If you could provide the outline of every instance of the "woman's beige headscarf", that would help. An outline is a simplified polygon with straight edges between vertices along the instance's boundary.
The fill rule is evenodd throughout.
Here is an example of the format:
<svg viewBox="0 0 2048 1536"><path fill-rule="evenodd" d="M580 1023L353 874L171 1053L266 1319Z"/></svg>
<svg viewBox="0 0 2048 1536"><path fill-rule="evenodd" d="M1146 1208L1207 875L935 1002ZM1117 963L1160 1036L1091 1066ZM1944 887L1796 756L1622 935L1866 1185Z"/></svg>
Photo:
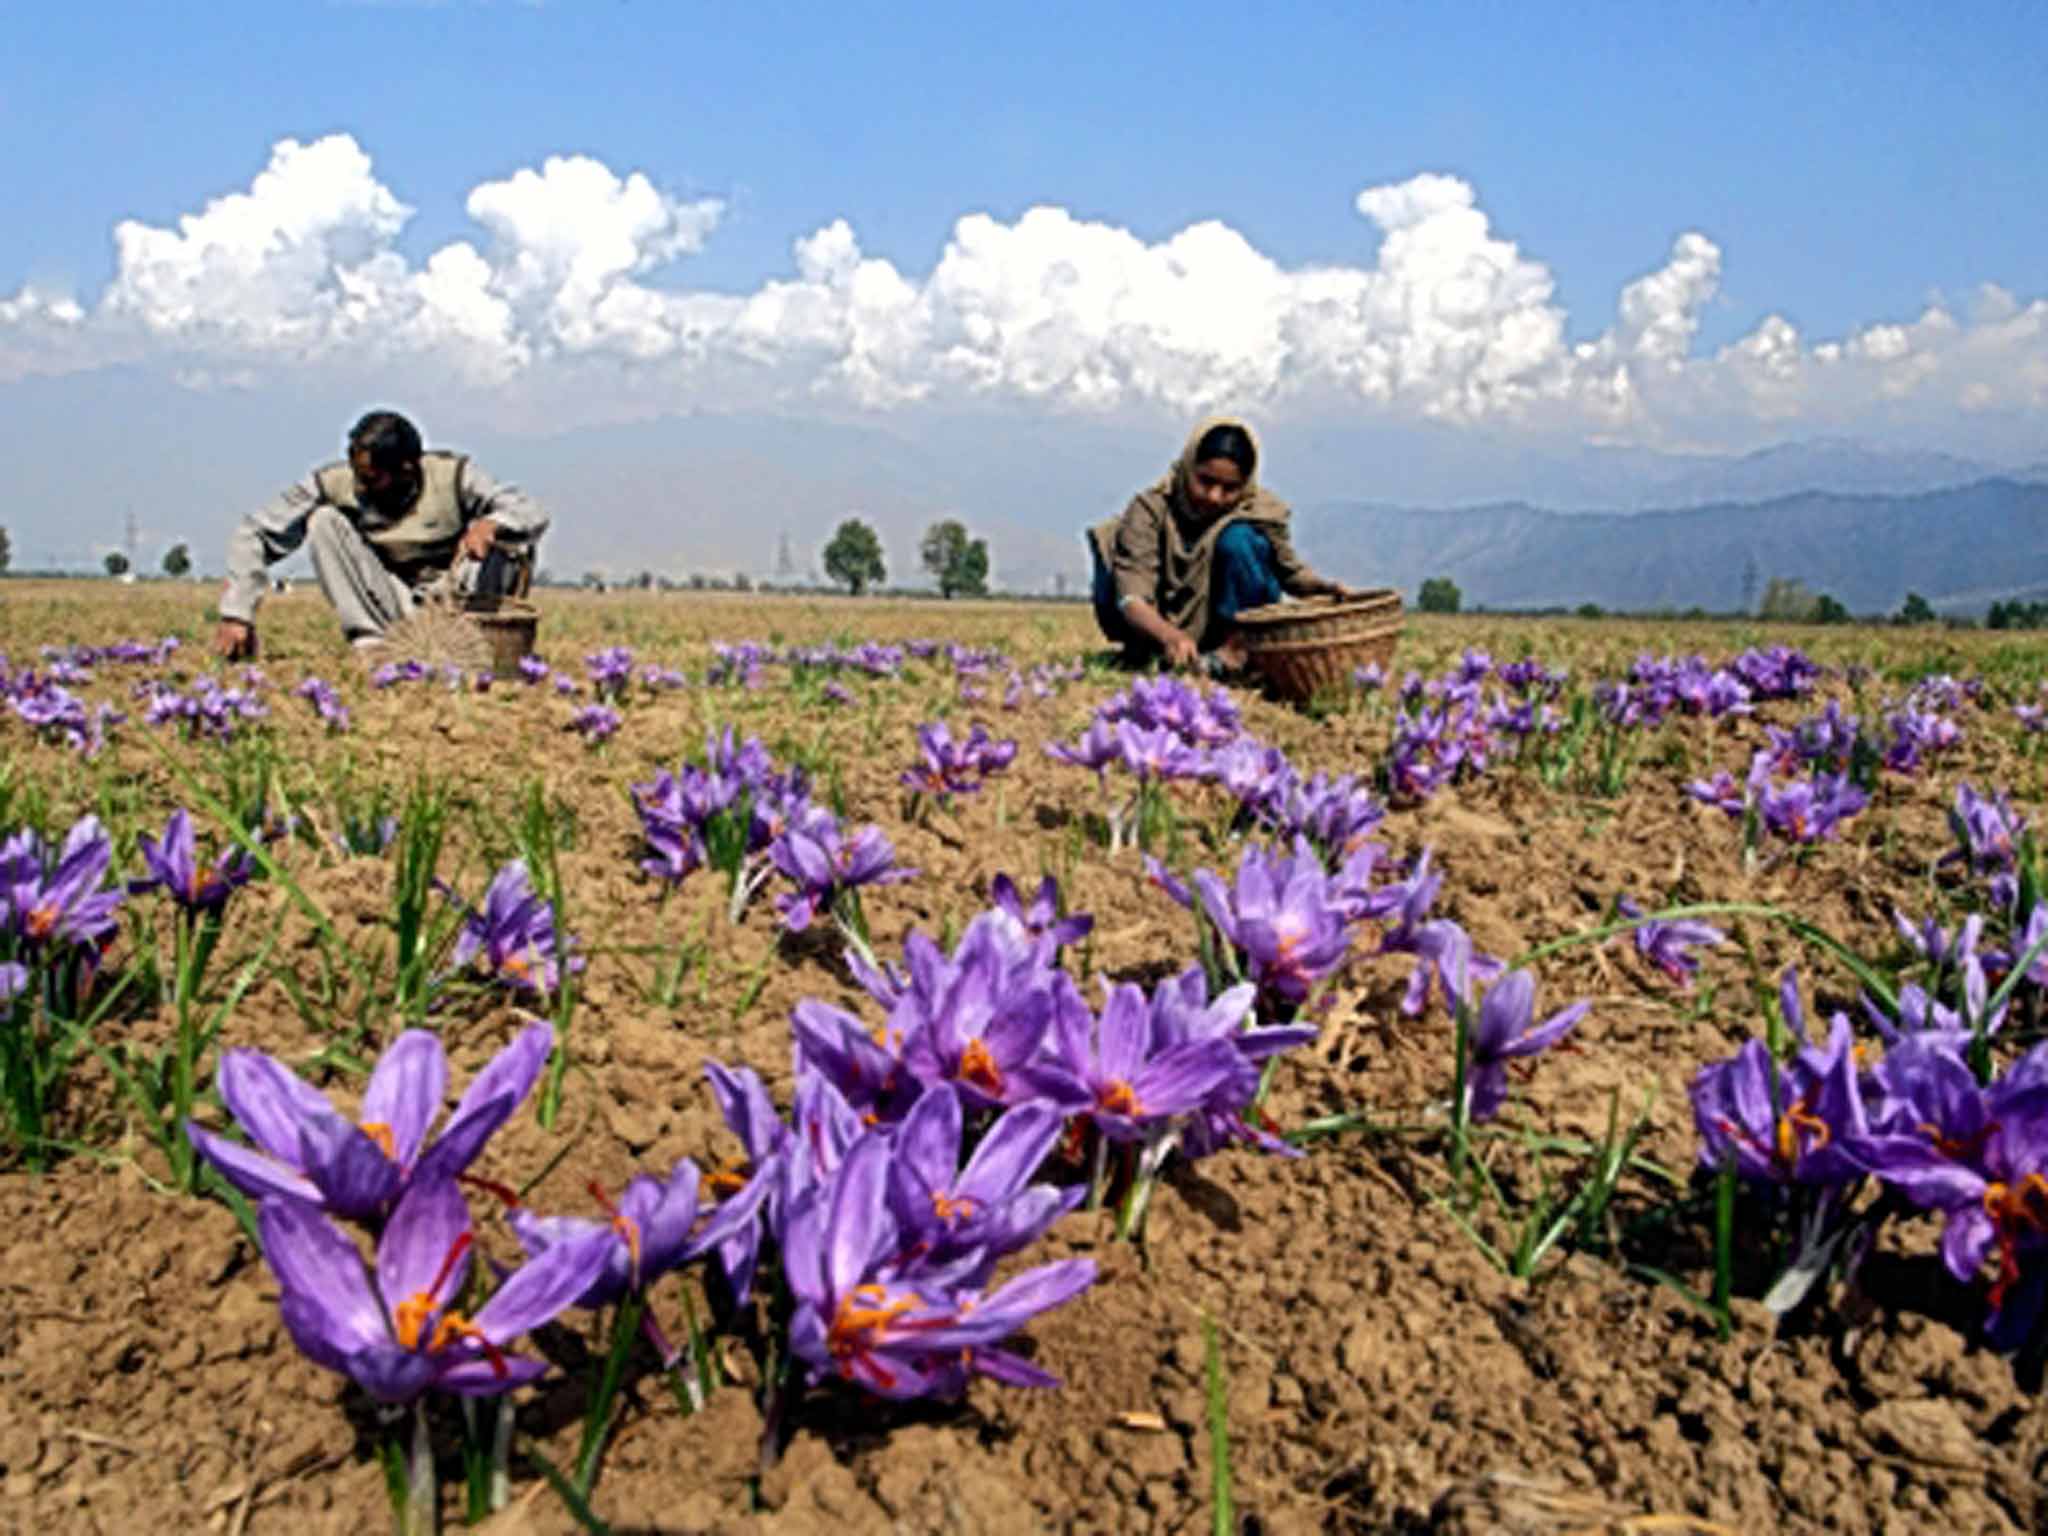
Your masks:
<svg viewBox="0 0 2048 1536"><path fill-rule="evenodd" d="M1196 511L1185 492L1201 441L1212 431L1224 426L1242 432L1252 445L1254 462L1237 497L1222 516L1226 517L1243 511L1258 495L1257 472L1263 465L1263 446L1255 430L1243 419L1226 415L1211 415L1198 422L1189 435L1179 456L1169 468L1167 475L1150 489L1168 498L1175 511L1191 529L1204 526L1207 519Z"/></svg>
<svg viewBox="0 0 2048 1536"><path fill-rule="evenodd" d="M1257 485L1256 471L1263 465L1262 447L1254 430L1240 418L1218 415L1198 422L1166 475L1133 498L1122 515L1092 530L1096 551L1113 574L1120 596L1151 602L1170 623L1200 637L1208 623L1216 541L1228 526L1241 521L1256 525L1273 547L1277 576L1289 591L1306 570L1290 543L1288 505ZM1217 426L1232 426L1245 433L1255 449L1255 464L1235 502L1222 514L1207 518L1195 510L1184 492L1201 440Z"/></svg>

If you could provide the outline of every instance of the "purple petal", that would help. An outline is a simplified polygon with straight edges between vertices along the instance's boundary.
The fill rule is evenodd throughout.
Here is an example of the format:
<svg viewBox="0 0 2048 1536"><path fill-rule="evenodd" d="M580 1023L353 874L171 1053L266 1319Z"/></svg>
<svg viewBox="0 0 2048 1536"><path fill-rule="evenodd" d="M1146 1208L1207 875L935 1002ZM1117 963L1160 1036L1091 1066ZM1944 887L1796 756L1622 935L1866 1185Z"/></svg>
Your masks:
<svg viewBox="0 0 2048 1536"><path fill-rule="evenodd" d="M428 1030L406 1030L387 1048L372 1074L360 1110L364 1126L381 1125L389 1130L397 1162L401 1168L410 1167L418 1156L428 1128L444 1101L447 1084L447 1058L437 1035Z"/></svg>
<svg viewBox="0 0 2048 1536"><path fill-rule="evenodd" d="M925 1090L897 1128L895 1144L898 1164L912 1174L924 1192L949 1189L959 1168L962 1122L960 1099L950 1084L938 1083Z"/></svg>
<svg viewBox="0 0 2048 1536"><path fill-rule="evenodd" d="M822 1276L827 1293L836 1301L864 1280L877 1252L891 1237L885 1206L887 1171L891 1147L880 1135L867 1135L850 1149L835 1178L825 1240Z"/></svg>
<svg viewBox="0 0 2048 1536"><path fill-rule="evenodd" d="M360 1255L354 1244L320 1211L299 1201L268 1201L259 1208L258 1222L264 1253L284 1292L304 1302L302 1321L317 1325L315 1332L338 1350L345 1352L391 1342L385 1312L371 1286Z"/></svg>
<svg viewBox="0 0 2048 1536"><path fill-rule="evenodd" d="M237 1049L222 1053L215 1077L224 1102L253 1142L268 1153L295 1167L300 1153L300 1129L307 1117L336 1114L330 1101L274 1059L261 1051Z"/></svg>
<svg viewBox="0 0 2048 1536"><path fill-rule="evenodd" d="M1043 1162L1060 1134L1064 1118L1051 1107L1035 1103L1017 1106L1004 1113L977 1147L957 1182L957 1193L975 1200L977 1209L1009 1197L1022 1187Z"/></svg>
<svg viewBox="0 0 2048 1536"><path fill-rule="evenodd" d="M466 1250L451 1264L448 1260L471 1230L470 1212L458 1187L450 1180L438 1180L428 1183L414 1183L399 1202L380 1237L377 1254L378 1290L392 1309L411 1298L423 1295L436 1307L444 1306L459 1292L468 1274L470 1258Z"/></svg>
<svg viewBox="0 0 2048 1536"><path fill-rule="evenodd" d="M317 1206L322 1203L322 1193L316 1185L282 1163L187 1121L184 1130L196 1150L235 1188L254 1199L265 1200L280 1197Z"/></svg>
<svg viewBox="0 0 2048 1536"><path fill-rule="evenodd" d="M553 1027L543 1021L527 1027L475 1077L442 1133L422 1157L414 1171L415 1180L448 1179L467 1168L491 1136L501 1127L531 1090L547 1060L553 1041Z"/></svg>
<svg viewBox="0 0 2048 1536"><path fill-rule="evenodd" d="M609 1230L585 1242L562 1244L531 1260L514 1273L471 1319L482 1337L498 1347L549 1321L575 1303L604 1270L615 1239Z"/></svg>

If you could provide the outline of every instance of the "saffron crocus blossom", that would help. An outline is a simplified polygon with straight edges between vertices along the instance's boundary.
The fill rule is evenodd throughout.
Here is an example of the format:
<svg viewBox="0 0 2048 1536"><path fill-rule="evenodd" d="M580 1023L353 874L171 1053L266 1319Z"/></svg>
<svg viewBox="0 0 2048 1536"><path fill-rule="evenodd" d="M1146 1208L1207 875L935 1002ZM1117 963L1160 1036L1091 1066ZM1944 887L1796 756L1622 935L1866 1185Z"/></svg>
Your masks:
<svg viewBox="0 0 2048 1536"><path fill-rule="evenodd" d="M747 1068L732 1069L707 1061L705 1071L725 1123L742 1144L745 1155L741 1161L704 1175L704 1192L723 1198L740 1196L752 1185L759 1184L771 1222L779 1211L783 1164L794 1152L791 1131L776 1112L757 1073ZM717 1249L718 1262L737 1305L744 1304L750 1294L762 1233L760 1208L723 1238Z"/></svg>
<svg viewBox="0 0 2048 1536"><path fill-rule="evenodd" d="M1861 1138L1853 1145L1863 1164L1918 1205L1944 1213L1942 1256L1952 1275L1966 1283L1993 1266L1987 1329L1999 1347L2013 1347L2030 1335L2039 1316L2048 1279L2040 1254L2048 1245L2048 1084L2026 1058L2003 1080L1981 1090L1963 1062L1937 1045L1917 1043L1890 1054L1880 1071L1889 1091L1911 1107L1896 1116L1892 1133Z"/></svg>
<svg viewBox="0 0 2048 1536"><path fill-rule="evenodd" d="M10 1004L28 987L29 975L26 967L16 962L0 962L0 1005Z"/></svg>
<svg viewBox="0 0 2048 1536"><path fill-rule="evenodd" d="M1644 921L1634 929L1633 938L1638 954L1680 986L1689 986L1699 967L1700 959L1689 951L1696 945L1714 946L1724 941L1726 934L1711 925L1696 919ZM1642 907L1625 895L1616 903L1622 916L1633 919L1643 917Z"/></svg>
<svg viewBox="0 0 2048 1536"><path fill-rule="evenodd" d="M398 1204L378 1241L374 1276L366 1271L357 1247L318 1210L295 1201L266 1201L258 1216L265 1257L280 1283L280 1313L295 1343L313 1362L351 1378L382 1403L408 1403L434 1388L477 1397L501 1394L545 1374L546 1362L509 1355L505 1346L567 1310L603 1270L612 1242L608 1232L553 1247L510 1275L485 1304L469 1317L454 1309L468 1277L473 1236L468 1208L453 1182L438 1180L415 1186Z"/></svg>
<svg viewBox="0 0 2048 1536"><path fill-rule="evenodd" d="M980 1139L964 1169L961 1164L963 1114L959 1094L948 1084L928 1087L897 1128L889 1174L889 1208L901 1231L904 1267L957 1269L966 1282L984 1284L998 1260L1032 1243L1086 1194L1083 1187L1030 1183L1058 1139L1064 1121L1060 1113L1047 1104L1026 1104L1005 1111Z"/></svg>
<svg viewBox="0 0 2048 1536"><path fill-rule="evenodd" d="M881 1135L871 1134L857 1142L831 1178L810 1190L786 1213L780 1237L785 1274L796 1304L790 1327L790 1346L816 1380L832 1373L879 1396L897 1399L957 1393L975 1373L1014 1383L1048 1384L1046 1373L996 1346L1040 1313L1071 1299L1096 1279L1093 1261L1069 1260L1028 1270L987 1295L949 1281L943 1274L892 1268L902 1249L902 1233L887 1204L891 1146Z"/></svg>
<svg viewBox="0 0 2048 1536"><path fill-rule="evenodd" d="M1075 766L1094 771L1100 779L1104 777L1107 767L1119 759L1119 748L1116 730L1113 724L1097 717L1076 743L1048 742L1045 749L1048 756Z"/></svg>
<svg viewBox="0 0 2048 1536"><path fill-rule="evenodd" d="M112 859L112 843L96 816L87 815L74 824L52 858L33 831L22 830L0 847L0 918L29 949L40 952L62 947L96 948L111 937L117 926L116 912L126 892L120 887L102 885Z"/></svg>
<svg viewBox="0 0 2048 1536"><path fill-rule="evenodd" d="M1363 897L1362 909L1394 918L1383 934L1377 954L1407 953L1417 957L1400 1007L1409 1017L1420 1017L1428 1005L1433 986L1440 985L1447 1009L1467 1001L1470 982L1486 982L1501 974L1502 961L1476 950L1462 927L1451 919L1427 916L1442 883L1442 875L1430 869L1431 851L1425 848L1408 880Z"/></svg>
<svg viewBox="0 0 2048 1536"><path fill-rule="evenodd" d="M1845 778L1825 773L1817 773L1809 780L1796 780L1781 787L1763 786L1756 802L1762 823L1788 840L1805 846L1831 838L1845 819L1861 811L1868 803L1868 795Z"/></svg>
<svg viewBox="0 0 2048 1536"><path fill-rule="evenodd" d="M1993 876L1994 893L2001 906L2009 906L2018 885L2012 877L2020 841L2028 826L2025 818L2015 813L2003 791L1980 797L1967 781L1957 786L1953 808L1949 813L1949 824L1960 846L1944 857L1944 862L1965 861L1974 873Z"/></svg>
<svg viewBox="0 0 2048 1536"><path fill-rule="evenodd" d="M622 694L629 683L634 662L633 652L627 647L610 647L586 656L585 661L586 670L596 696L601 699L616 697Z"/></svg>
<svg viewBox="0 0 2048 1536"><path fill-rule="evenodd" d="M223 849L210 868L199 865L190 816L182 807L171 814L160 843L144 832L137 841L149 875L129 883L128 890L135 894L161 888L187 914L219 916L232 892L255 876L257 866L250 852L234 844Z"/></svg>
<svg viewBox="0 0 2048 1536"><path fill-rule="evenodd" d="M1093 930L1095 918L1089 913L1061 915L1059 887L1055 876L1044 876L1029 906L1024 903L1015 883L1007 873L998 873L990 884L989 896L994 905L1007 913L1023 928L1035 937L1049 938L1054 948L1062 948L1077 942Z"/></svg>
<svg viewBox="0 0 2048 1536"><path fill-rule="evenodd" d="M501 869L488 887L481 909L467 913L450 961L455 972L469 968L520 991L551 994L559 984L558 939L553 905L534 892L524 860L514 860ZM570 958L570 969L580 969L581 960Z"/></svg>
<svg viewBox="0 0 2048 1536"><path fill-rule="evenodd" d="M1506 1065L1509 1060L1534 1056L1555 1044L1583 1018L1591 1006L1585 1002L1574 1003L1539 1024L1534 1021L1535 985L1527 970L1513 970L1500 977L1487 991L1471 1023L1466 1042L1465 1115L1474 1123L1491 1119L1505 1103L1507 1083Z"/></svg>
<svg viewBox="0 0 2048 1536"><path fill-rule="evenodd" d="M529 1093L552 1049L553 1029L537 1022L522 1032L476 1076L434 1143L427 1145L427 1133L446 1093L447 1063L439 1037L427 1030L406 1030L388 1048L371 1074L356 1122L341 1115L323 1095L267 1054L249 1049L224 1051L215 1077L221 1096L254 1147L245 1146L187 1121L185 1131L196 1150L233 1186L257 1200L279 1197L323 1207L349 1219L372 1219L388 1211L411 1181L449 1180L466 1169Z"/></svg>
<svg viewBox="0 0 2048 1536"><path fill-rule="evenodd" d="M1109 987L1099 1020L1086 1009L1063 1011L1058 1024L1058 1045L1064 1060L1092 1095L1091 1120L1111 1140L1134 1141L1146 1138L1156 1127L1187 1115L1204 1105L1220 1086L1236 1075L1243 1061L1229 1041L1216 1034L1163 1039L1155 1032L1153 1008L1140 987L1125 982Z"/></svg>
<svg viewBox="0 0 2048 1536"><path fill-rule="evenodd" d="M622 718L616 710L605 704L594 703L579 709L569 722L569 727L580 734L587 745L599 745L615 734L621 726Z"/></svg>
<svg viewBox="0 0 2048 1536"><path fill-rule="evenodd" d="M1298 1008L1316 984L1336 970L1349 953L1352 932L1341 903L1334 898L1326 870L1305 841L1299 841L1289 856L1248 846L1231 887L1207 869L1197 870L1192 879L1210 919L1242 956L1246 973L1267 1000Z"/></svg>
<svg viewBox="0 0 2048 1536"><path fill-rule="evenodd" d="M696 1164L685 1157L676 1163L665 1181L644 1173L633 1176L614 1203L595 1182L589 1189L607 1215L602 1221L566 1216L539 1216L521 1204L509 1210L505 1220L529 1256L536 1258L557 1247L600 1241L605 1257L593 1281L574 1299L576 1307L594 1309L613 1304L726 1242L744 1225L754 1222L769 1181L756 1175L731 1198L716 1206L699 1205L706 1183Z"/></svg>
<svg viewBox="0 0 2048 1536"><path fill-rule="evenodd" d="M978 792L985 778L1006 769L1015 756L1018 744L1013 740L995 741L978 722L966 737L957 741L944 721L931 721L917 728L916 735L921 761L900 775L900 782L913 791L945 797L952 794Z"/></svg>
<svg viewBox="0 0 2048 1536"><path fill-rule="evenodd" d="M1696 1075L1690 1089L1702 1163L1711 1170L1732 1156L1739 1176L1754 1182L1825 1187L1855 1182L1865 1171L1851 1150L1868 1131L1848 1022L1838 1015L1826 1046L1803 1048L1781 1068L1762 1041L1748 1040L1732 1059L1705 1067Z"/></svg>
<svg viewBox="0 0 2048 1536"><path fill-rule="evenodd" d="M771 862L798 887L795 891L777 900L785 927L794 933L806 930L821 911L829 910L842 893L866 886L892 884L913 878L916 871L896 866L894 849L879 827L870 824L849 835L842 832L836 818L823 810L813 810L797 825L790 826L768 849Z"/></svg>

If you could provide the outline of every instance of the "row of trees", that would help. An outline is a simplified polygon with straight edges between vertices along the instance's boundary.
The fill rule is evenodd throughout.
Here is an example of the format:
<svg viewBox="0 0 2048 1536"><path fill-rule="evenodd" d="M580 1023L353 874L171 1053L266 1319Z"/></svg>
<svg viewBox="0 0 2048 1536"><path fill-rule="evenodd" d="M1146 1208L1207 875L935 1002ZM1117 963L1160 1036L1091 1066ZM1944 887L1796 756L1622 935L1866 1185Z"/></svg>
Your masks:
<svg viewBox="0 0 2048 1536"><path fill-rule="evenodd" d="M988 588L989 560L986 539L973 538L960 521L948 518L930 526L920 543L921 564L947 600L957 596L986 596ZM857 597L887 581L887 570L881 541L872 527L860 518L848 518L840 524L822 552L825 573Z"/></svg>
<svg viewBox="0 0 2048 1536"><path fill-rule="evenodd" d="M181 541L171 546L163 556L162 569L165 575L174 578L184 578L193 569L188 545ZM118 577L127 574L131 567L130 559L123 551L115 550L105 555L102 563L109 577ZM6 527L0 527L0 573L6 572L11 566L11 539Z"/></svg>

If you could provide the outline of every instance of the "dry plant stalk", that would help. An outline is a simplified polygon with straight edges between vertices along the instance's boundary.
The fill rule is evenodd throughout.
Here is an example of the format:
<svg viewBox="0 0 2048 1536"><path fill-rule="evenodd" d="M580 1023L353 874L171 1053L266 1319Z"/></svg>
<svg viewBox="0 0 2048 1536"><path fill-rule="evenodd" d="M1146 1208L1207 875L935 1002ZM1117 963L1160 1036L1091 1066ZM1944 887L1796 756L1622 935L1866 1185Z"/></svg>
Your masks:
<svg viewBox="0 0 2048 1536"><path fill-rule="evenodd" d="M492 658L490 642L482 630L453 600L430 596L420 601L411 615L385 631L385 648L379 661L417 662L431 669L453 667L469 673L489 668Z"/></svg>

